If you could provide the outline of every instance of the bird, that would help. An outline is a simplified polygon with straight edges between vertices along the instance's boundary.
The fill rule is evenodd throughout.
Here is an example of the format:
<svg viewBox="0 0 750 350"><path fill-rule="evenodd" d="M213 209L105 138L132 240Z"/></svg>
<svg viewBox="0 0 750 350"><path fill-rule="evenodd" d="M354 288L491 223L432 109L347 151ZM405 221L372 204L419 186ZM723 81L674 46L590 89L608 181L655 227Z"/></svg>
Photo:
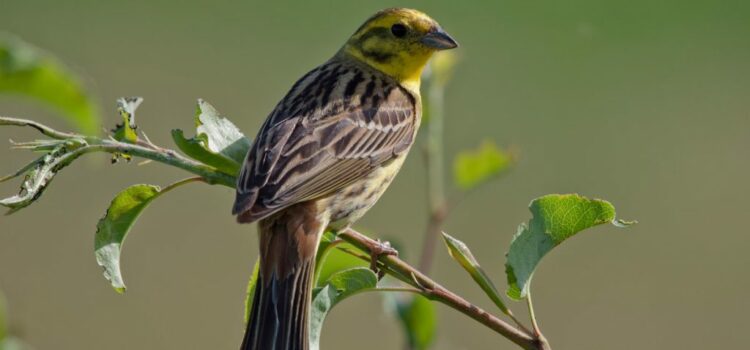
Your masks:
<svg viewBox="0 0 750 350"><path fill-rule="evenodd" d="M459 45L435 20L420 11L404 8L389 8L375 13L362 24L332 58L301 77L275 107L262 125L247 154L237 179L233 213L240 224L258 222L259 240L259 270L249 318L241 350L308 350L310 307L317 247L325 229L339 231L349 227L366 213L378 200L398 173L415 139L421 119L420 81L423 69L435 52L455 48Z"/></svg>

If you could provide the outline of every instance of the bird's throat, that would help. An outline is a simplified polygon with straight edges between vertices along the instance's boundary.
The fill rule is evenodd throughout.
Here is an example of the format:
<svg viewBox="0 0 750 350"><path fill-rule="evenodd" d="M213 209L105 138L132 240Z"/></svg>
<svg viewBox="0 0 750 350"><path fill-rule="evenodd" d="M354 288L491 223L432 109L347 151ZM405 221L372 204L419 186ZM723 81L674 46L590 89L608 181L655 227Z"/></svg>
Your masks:
<svg viewBox="0 0 750 350"><path fill-rule="evenodd" d="M378 59L378 57L370 55L358 48L351 45L346 45L338 54L345 55L357 61L364 63L373 68L396 80L404 87L415 93L419 92L421 81L421 74L431 55L430 53L415 55L399 55L390 57L386 60Z"/></svg>

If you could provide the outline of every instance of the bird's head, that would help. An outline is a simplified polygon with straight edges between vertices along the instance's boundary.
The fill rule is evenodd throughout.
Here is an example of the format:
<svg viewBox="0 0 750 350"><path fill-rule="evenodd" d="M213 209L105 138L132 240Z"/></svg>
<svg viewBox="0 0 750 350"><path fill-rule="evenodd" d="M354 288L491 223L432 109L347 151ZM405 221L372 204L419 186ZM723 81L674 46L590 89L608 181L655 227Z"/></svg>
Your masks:
<svg viewBox="0 0 750 350"><path fill-rule="evenodd" d="M446 33L437 22L425 14L416 10L401 8L392 8L378 12L367 20L351 37L343 47L340 54L351 56L394 78L404 84L418 86L421 73L428 60L436 51L454 48L458 46L457 42Z"/></svg>

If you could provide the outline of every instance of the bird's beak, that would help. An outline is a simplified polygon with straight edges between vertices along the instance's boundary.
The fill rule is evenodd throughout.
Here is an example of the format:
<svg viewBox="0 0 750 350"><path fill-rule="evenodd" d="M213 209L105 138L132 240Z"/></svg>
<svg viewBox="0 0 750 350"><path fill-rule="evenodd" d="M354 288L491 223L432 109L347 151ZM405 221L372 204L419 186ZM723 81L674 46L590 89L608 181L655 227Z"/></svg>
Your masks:
<svg viewBox="0 0 750 350"><path fill-rule="evenodd" d="M421 38L420 42L428 47L438 50L442 50L451 49L458 47L458 43L447 33L443 29L438 27L434 30L430 31Z"/></svg>

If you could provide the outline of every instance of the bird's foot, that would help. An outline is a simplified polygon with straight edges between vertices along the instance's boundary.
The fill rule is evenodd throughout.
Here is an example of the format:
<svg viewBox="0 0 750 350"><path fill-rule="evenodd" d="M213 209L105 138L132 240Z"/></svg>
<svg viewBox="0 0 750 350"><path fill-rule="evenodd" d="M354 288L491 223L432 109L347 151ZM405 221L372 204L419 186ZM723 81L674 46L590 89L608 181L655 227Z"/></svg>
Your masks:
<svg viewBox="0 0 750 350"><path fill-rule="evenodd" d="M370 264L370 269L377 274L379 280L383 278L386 272L378 267L378 261L381 256L398 256L398 251L392 247L388 241L382 241L378 240L370 246L370 255L371 259Z"/></svg>

